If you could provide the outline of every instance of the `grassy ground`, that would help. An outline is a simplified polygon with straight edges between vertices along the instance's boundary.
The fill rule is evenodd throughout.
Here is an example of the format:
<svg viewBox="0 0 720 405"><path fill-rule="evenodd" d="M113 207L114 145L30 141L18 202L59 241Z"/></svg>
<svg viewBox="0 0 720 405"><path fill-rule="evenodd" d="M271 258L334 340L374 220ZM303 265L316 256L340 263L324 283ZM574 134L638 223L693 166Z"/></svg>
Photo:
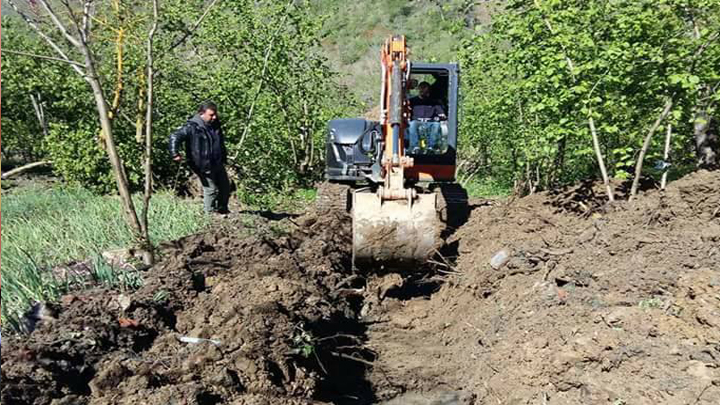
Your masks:
<svg viewBox="0 0 720 405"><path fill-rule="evenodd" d="M316 196L316 189L297 189L280 192L260 194L240 191L237 196L238 200L243 206L244 209L249 211L256 210L266 210L280 212L298 212L303 210L306 206L314 201Z"/></svg>
<svg viewBox="0 0 720 405"><path fill-rule="evenodd" d="M513 193L511 185L505 184L497 180L490 178L473 178L463 185L471 198L489 198L506 197Z"/></svg>
<svg viewBox="0 0 720 405"><path fill-rule="evenodd" d="M114 270L101 257L101 252L132 246L133 238L122 217L119 198L99 196L84 189L42 185L28 185L3 193L2 202L3 225L1 258L2 268L2 327L17 326L18 319L35 301L42 302L55 300L72 286L72 280L58 280L50 270L55 266L86 260L94 281L122 288L138 287L142 282L138 273ZM199 231L208 224L208 218L200 213L200 203L179 199L168 193L158 193L153 197L150 215L152 243L175 239ZM312 189L302 189L283 193L239 196L245 211L299 212L314 200L317 192ZM492 180L473 179L465 185L470 197L495 197L509 195L510 189ZM250 214L246 220L253 221Z"/></svg>
<svg viewBox="0 0 720 405"><path fill-rule="evenodd" d="M123 219L119 199L112 197L97 196L85 190L70 188L46 188L30 186L10 193L3 193L1 210L3 223L1 260L2 264L2 322L4 326L11 322L28 307L31 302L52 300L68 288L67 281L56 280L48 269L55 265L67 263L76 260L91 259L91 267L97 280L113 284L135 284L139 282L134 275L117 274L99 259L100 253L107 250L132 246L133 238ZM155 195L151 203L151 240L155 243L166 240L172 240L199 230L207 223L198 206L178 199L167 193L160 193Z"/></svg>

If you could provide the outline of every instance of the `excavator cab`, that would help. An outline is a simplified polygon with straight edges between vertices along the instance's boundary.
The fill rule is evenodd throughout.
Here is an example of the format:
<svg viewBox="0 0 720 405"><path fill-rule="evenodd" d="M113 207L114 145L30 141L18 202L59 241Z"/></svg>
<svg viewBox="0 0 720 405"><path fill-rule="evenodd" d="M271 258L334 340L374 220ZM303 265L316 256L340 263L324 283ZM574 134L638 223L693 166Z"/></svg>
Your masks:
<svg viewBox="0 0 720 405"><path fill-rule="evenodd" d="M407 178L417 181L452 182L455 178L455 169L457 156L458 98L459 74L459 68L457 64L410 63L410 81L425 82L430 84L430 98L439 103L445 114L444 119L433 120L429 121L416 119L410 113L408 128L406 136L406 153L414 158L414 166L406 171ZM411 145L413 134L419 141L419 146ZM410 89L409 96L413 97L415 92Z"/></svg>
<svg viewBox="0 0 720 405"><path fill-rule="evenodd" d="M346 206L350 209L353 221L353 264L357 267L373 268L382 267L408 267L423 263L441 247L443 226L439 196L430 186L444 183L452 185L455 180L457 148L459 66L452 63L444 64L416 63L409 60L404 36L394 36L387 40L381 50L381 67L382 79L379 122L358 118L348 119L334 119L329 122L326 143L326 179L330 182L346 184L350 189ZM413 119L410 100L419 81L429 82L431 95L442 105L443 114L433 121ZM418 145L410 145L411 136Z"/></svg>
<svg viewBox="0 0 720 405"><path fill-rule="evenodd" d="M413 122L410 111L407 112L408 126L404 139L405 153L416 161L413 167L406 170L406 179L419 182L451 182L455 180L456 159L457 160L457 138L458 138L458 88L459 88L459 66L455 63L439 64L439 63L410 63L409 84L414 80L418 82L429 81L431 86L431 96L442 104L447 119L439 121L440 135L436 149L431 151L424 147L428 142L424 139L429 131L419 134L419 138L427 142L421 146L419 153L413 153L410 145L410 128ZM373 176L373 165L379 166L378 147L382 141L381 133L382 133L381 122L366 120L362 118L334 119L329 122L326 143L326 169L325 169L325 178L332 182L356 185L379 179L379 176ZM407 101L416 94L416 88L407 92ZM423 132L422 124L418 131Z"/></svg>

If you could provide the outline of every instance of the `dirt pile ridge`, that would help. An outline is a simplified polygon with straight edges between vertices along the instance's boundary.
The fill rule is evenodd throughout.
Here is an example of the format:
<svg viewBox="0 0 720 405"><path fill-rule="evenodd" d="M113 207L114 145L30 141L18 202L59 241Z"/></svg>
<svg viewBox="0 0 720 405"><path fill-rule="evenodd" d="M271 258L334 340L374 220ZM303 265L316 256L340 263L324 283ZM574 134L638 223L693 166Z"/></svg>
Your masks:
<svg viewBox="0 0 720 405"><path fill-rule="evenodd" d="M624 202L602 209L582 187L558 193L546 193L496 205L475 207L469 221L452 237L457 245L457 263L441 289L424 300L417 299L399 304L386 302L385 322L372 326L367 335L378 356L377 368L385 374L372 376L378 392L397 396L397 381L405 381L402 390L418 392L457 391L472 397L465 403L490 404L720 404L720 172L698 172L672 184L666 193L651 191L631 203ZM490 266L489 260L502 249L511 253L509 261L497 271Z"/></svg>
<svg viewBox="0 0 720 405"><path fill-rule="evenodd" d="M312 212L297 218L261 221L250 237L239 222L212 233L188 237L165 246L165 261L145 273L143 288L129 294L105 289L75 293L49 309L48 317L31 336L6 336L2 352L2 403L7 404L371 404L720 404L720 172L699 172L671 184L666 192L649 191L634 201L605 206L586 186L509 201L473 202L470 219L452 235L432 266L403 273L374 272L358 275L351 270L348 217L335 210ZM510 256L501 268L493 269L488 261L502 249ZM281 232L275 224L292 229Z"/></svg>
<svg viewBox="0 0 720 405"><path fill-rule="evenodd" d="M2 403L55 404L171 404L270 404L281 403L304 404L319 403L325 392L335 392L322 384L331 384L350 394L368 388L357 384L355 379L362 379L364 369L359 362L334 358L347 353L341 346L352 347L362 341L362 331L357 328L354 304L329 287L339 285L348 278L349 258L347 235L336 231L345 217L332 215L314 215L298 219L303 225L290 235L270 230L248 237L237 236L239 232L231 225L219 232L188 237L173 243L165 249L166 260L146 273L144 287L132 293L124 294L108 290L89 291L64 297L55 312L29 336L14 336L6 339L3 346ZM200 339L198 343L186 343L179 340L185 337ZM335 372L331 379L319 375ZM338 367L345 368L345 374L338 374Z"/></svg>

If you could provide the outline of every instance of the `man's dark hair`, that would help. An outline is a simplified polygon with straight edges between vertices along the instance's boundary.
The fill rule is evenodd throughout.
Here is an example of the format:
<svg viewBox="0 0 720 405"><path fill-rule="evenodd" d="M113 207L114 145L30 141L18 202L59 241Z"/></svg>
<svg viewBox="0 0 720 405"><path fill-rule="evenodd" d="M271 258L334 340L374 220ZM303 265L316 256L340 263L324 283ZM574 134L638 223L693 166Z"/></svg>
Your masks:
<svg viewBox="0 0 720 405"><path fill-rule="evenodd" d="M217 112L217 106L214 102L210 101L203 101L198 107L197 113L201 114L203 113L207 110L212 110L216 112Z"/></svg>
<svg viewBox="0 0 720 405"><path fill-rule="evenodd" d="M425 87L429 88L431 87L429 83L425 81L422 81L424 82L419 83L417 87L420 88Z"/></svg>

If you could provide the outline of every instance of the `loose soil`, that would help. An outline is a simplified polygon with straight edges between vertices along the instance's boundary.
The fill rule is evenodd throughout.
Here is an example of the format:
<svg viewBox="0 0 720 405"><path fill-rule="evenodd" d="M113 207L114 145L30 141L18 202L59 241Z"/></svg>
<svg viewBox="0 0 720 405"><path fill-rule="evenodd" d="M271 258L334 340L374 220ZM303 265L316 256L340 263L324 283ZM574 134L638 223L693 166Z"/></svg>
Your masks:
<svg viewBox="0 0 720 405"><path fill-rule="evenodd" d="M30 335L6 336L2 352L2 403L7 404L400 404L720 404L720 172L700 171L671 184L666 192L647 191L633 201L606 205L593 184L511 200L470 202L470 218L445 233L447 244L428 266L399 273L380 270L358 273L350 267L350 220L342 210L317 208L301 216L274 215L234 217L213 232L190 236L163 246L164 261L144 273L144 286L133 293L101 289L75 293L48 307L37 329ZM490 259L504 249L509 259L497 269L490 266Z"/></svg>

